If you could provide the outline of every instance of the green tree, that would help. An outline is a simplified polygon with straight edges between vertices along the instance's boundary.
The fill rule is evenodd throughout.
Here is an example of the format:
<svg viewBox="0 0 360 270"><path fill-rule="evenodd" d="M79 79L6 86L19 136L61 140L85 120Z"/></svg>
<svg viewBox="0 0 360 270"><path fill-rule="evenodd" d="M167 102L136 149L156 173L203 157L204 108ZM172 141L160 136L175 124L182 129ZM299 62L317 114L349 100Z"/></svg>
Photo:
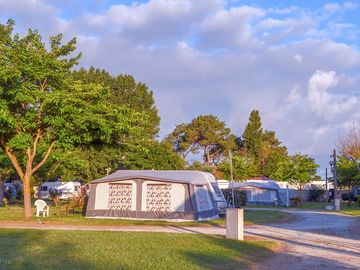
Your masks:
<svg viewBox="0 0 360 270"><path fill-rule="evenodd" d="M296 186L301 190L304 186L306 184L312 181L316 174L316 171L319 165L315 163L315 160L307 155L303 155L299 153L295 153L297 154L290 156L286 159L282 159L278 164L277 170L272 173L270 177L276 180L283 181L287 181Z"/></svg>
<svg viewBox="0 0 360 270"><path fill-rule="evenodd" d="M337 183L340 187L347 188L350 190L355 186L356 186L360 185L360 174L356 166L353 161L343 156L340 156L338 161L337 164Z"/></svg>
<svg viewBox="0 0 360 270"><path fill-rule="evenodd" d="M263 132L260 115L258 110L253 110L250 114L249 121L242 136L244 140L244 144L245 156L255 161L255 165L259 168L260 173L260 165L262 161L263 157Z"/></svg>
<svg viewBox="0 0 360 270"><path fill-rule="evenodd" d="M231 135L231 130L226 127L225 123L219 120L216 116L210 115L204 115L193 119L190 124L181 124L177 126L171 134L169 134L165 140L173 145L175 151L185 158L190 153L197 154L201 149L203 153L202 155L205 164L209 165L218 163L224 153L235 147L235 137Z"/></svg>
<svg viewBox="0 0 360 270"><path fill-rule="evenodd" d="M136 82L134 78L130 75L122 75L112 76L104 70L96 69L92 66L89 70L81 69L73 71L72 75L76 80L80 80L85 83L92 83L101 84L104 86L109 87L110 93L109 102L114 105L126 106L140 113L145 113L148 117L149 123L144 123L143 130L143 139L154 139L159 130L160 120L153 96L153 92L149 90L147 86L140 82Z"/></svg>
<svg viewBox="0 0 360 270"><path fill-rule="evenodd" d="M254 161L248 158L240 156L241 155L234 155L232 158L233 173L233 177L235 181L239 181L247 179L253 177L257 176L258 172L258 169L255 164ZM224 158L220 164L219 169L220 173L221 172L224 179L231 179L230 164L229 160Z"/></svg>
<svg viewBox="0 0 360 270"><path fill-rule="evenodd" d="M124 158L124 163L127 169L155 170L183 170L185 167L185 162L173 149L171 145L165 142L159 142L154 140L145 142L141 145L136 147L133 151L129 151Z"/></svg>
<svg viewBox="0 0 360 270"><path fill-rule="evenodd" d="M48 47L43 41L38 31L30 30L23 38L17 34L13 35L13 21L9 20L6 25L0 25L0 143L23 184L24 196L24 214L26 219L32 216L31 208L30 181L33 175L44 165L55 148L71 149L79 145L110 143L121 143L141 135L142 120L146 117L126 107L114 106L108 102L109 90L101 85L87 84L74 80L71 75L71 69L76 65L80 55L69 57L75 50L76 39L62 45L62 34L50 37Z"/></svg>

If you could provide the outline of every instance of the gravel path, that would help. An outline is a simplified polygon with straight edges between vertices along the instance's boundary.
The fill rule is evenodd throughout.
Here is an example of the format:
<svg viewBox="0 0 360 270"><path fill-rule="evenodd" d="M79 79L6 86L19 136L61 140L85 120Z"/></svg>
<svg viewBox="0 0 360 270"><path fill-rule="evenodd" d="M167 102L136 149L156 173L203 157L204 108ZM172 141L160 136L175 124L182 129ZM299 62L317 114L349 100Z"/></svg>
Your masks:
<svg viewBox="0 0 360 270"><path fill-rule="evenodd" d="M290 269L294 270L317 269L321 270L344 269L360 269L360 221L358 217L345 216L341 214L328 212L302 211L286 211L297 217L290 222L279 224L268 224L265 226L259 226L251 227L246 230L249 235L265 237L279 242L283 245L275 257L254 268L258 270L271 269Z"/></svg>
<svg viewBox="0 0 360 270"><path fill-rule="evenodd" d="M360 221L359 217L348 216L336 213L327 212L280 210L289 213L295 217L286 222L262 225L245 226L245 235L261 237L276 241L281 243L281 248L276 253L275 257L258 265L253 267L257 270L265 270L273 269L280 270L284 269L299 270L313 269L320 270L360 269ZM178 226L91 226L61 225L39 224L20 222L2 222L0 224L0 228L59 230L126 231L139 231L181 233L212 234L216 234L225 235L226 229L220 226L184 227L180 222Z"/></svg>

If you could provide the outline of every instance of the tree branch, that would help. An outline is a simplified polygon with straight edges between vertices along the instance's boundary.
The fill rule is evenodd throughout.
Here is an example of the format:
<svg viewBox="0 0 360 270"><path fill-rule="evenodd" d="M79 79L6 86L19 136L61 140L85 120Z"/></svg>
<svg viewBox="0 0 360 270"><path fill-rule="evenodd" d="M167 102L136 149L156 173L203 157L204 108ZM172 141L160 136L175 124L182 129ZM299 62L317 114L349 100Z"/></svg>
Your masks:
<svg viewBox="0 0 360 270"><path fill-rule="evenodd" d="M23 180L24 176L24 173L16 157L11 151L4 141L5 140L0 140L0 143L5 151L5 152L9 158L16 170L21 180Z"/></svg>
<svg viewBox="0 0 360 270"><path fill-rule="evenodd" d="M41 129L38 129L37 132L37 134L34 141L32 155L31 154L32 160L35 158L37 147L37 145L41 135Z"/></svg>
<svg viewBox="0 0 360 270"><path fill-rule="evenodd" d="M32 169L32 173L35 173L46 161L55 145L55 142L52 142L50 146L47 151L47 152L42 160Z"/></svg>
<svg viewBox="0 0 360 270"><path fill-rule="evenodd" d="M42 91L42 93L45 89L47 82L47 76L41 84L40 82L40 91Z"/></svg>

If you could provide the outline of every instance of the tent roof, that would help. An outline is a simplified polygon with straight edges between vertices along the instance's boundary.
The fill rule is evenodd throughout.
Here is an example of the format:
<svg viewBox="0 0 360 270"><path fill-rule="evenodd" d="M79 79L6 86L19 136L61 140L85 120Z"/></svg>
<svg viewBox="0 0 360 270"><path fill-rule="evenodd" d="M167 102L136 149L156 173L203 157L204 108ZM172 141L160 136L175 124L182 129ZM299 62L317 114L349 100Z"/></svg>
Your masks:
<svg viewBox="0 0 360 270"><path fill-rule="evenodd" d="M248 181L244 182L236 182L230 183L229 188L234 188L251 187L255 187L265 189L279 190L280 188L278 184L274 181L257 181L255 182Z"/></svg>
<svg viewBox="0 0 360 270"><path fill-rule="evenodd" d="M92 183L112 182L114 181L132 179L136 178L153 180L158 181L169 182L190 183L194 185L201 185L208 184L210 180L215 180L215 177L211 174L198 171L173 170L172 170L119 170L107 176L91 182Z"/></svg>

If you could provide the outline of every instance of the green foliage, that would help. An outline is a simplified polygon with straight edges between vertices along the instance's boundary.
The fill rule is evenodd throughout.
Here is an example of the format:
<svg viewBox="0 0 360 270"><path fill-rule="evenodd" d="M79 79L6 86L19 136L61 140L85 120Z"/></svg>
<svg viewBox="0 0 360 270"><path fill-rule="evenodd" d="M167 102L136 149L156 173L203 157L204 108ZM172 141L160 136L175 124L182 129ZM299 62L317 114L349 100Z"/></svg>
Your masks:
<svg viewBox="0 0 360 270"><path fill-rule="evenodd" d="M314 162L316 161L307 155L303 155L299 153L291 156L287 158L282 160L278 163L278 168L269 176L276 180L283 181L287 181L296 186L300 189L302 189L304 185L312 181L316 174L316 169L320 166Z"/></svg>
<svg viewBox="0 0 360 270"><path fill-rule="evenodd" d="M338 161L337 164L337 184L341 187L351 189L352 187L360 185L360 175L356 165L353 161L348 159L343 156L340 156Z"/></svg>
<svg viewBox="0 0 360 270"><path fill-rule="evenodd" d="M233 171L233 178L235 181L239 181L247 179L253 177L257 176L258 170L257 166L256 166L254 161L248 158L240 156L241 155L236 155L232 157ZM230 172L230 163L228 159L223 159L219 167L219 172L220 170L224 179L231 179Z"/></svg>
<svg viewBox="0 0 360 270"><path fill-rule="evenodd" d="M244 140L245 155L250 158L253 159L256 165L260 166L263 156L262 150L263 146L262 144L263 142L263 130L261 126L261 119L258 110L253 110L250 114L249 121L242 136L243 136Z"/></svg>
<svg viewBox="0 0 360 270"><path fill-rule="evenodd" d="M23 171L29 162L29 150L35 154L33 162L30 160L33 167L41 162L47 152L51 150L51 145L54 144L57 151L52 158L52 162L57 163L47 167L48 172L37 172L38 177L45 178L50 176L49 172L60 174L66 178L73 177L86 167L91 168L89 151L94 154L93 148L103 151L107 147L123 145L133 141L143 139L144 127L149 126L149 116L147 112L131 108L124 102L120 104L114 101L115 92L103 83L75 80L71 70L76 65L80 55L71 58L75 50L76 39L62 45L62 34L49 38L50 48L45 44L37 31L29 30L26 36L12 35L13 22L9 21L7 25L0 25L0 138L3 148L8 147L11 152L18 160ZM134 84L139 93L144 93L147 89L144 85ZM130 88L132 81L130 77L123 77L124 80ZM87 172L87 179L97 174ZM136 92L132 91L128 96Z"/></svg>
<svg viewBox="0 0 360 270"><path fill-rule="evenodd" d="M185 162L172 148L172 146L164 142L159 142L154 140L152 141L148 141L136 146L136 148L126 154L124 161L125 166L129 169L153 170L181 170L185 168Z"/></svg>
<svg viewBox="0 0 360 270"><path fill-rule="evenodd" d="M153 92L149 90L145 84L138 82L130 75L122 75L112 76L104 70L96 69L92 67L88 70L80 69L72 73L73 78L87 84L92 83L100 84L106 87L111 91L107 101L115 106L125 106L137 112L146 114L148 118L148 122L144 122L142 126L143 130L142 134L144 139L154 139L159 130L160 119L153 96Z"/></svg>
<svg viewBox="0 0 360 270"><path fill-rule="evenodd" d="M204 115L193 119L190 124L181 124L177 126L171 134L169 134L165 140L173 145L175 151L185 158L190 153L197 154L201 149L203 152L203 157L204 161L207 165L216 164L220 161L221 157L229 150L235 148L235 137L231 135L231 130L226 127L225 123L219 120L216 116L210 115Z"/></svg>

